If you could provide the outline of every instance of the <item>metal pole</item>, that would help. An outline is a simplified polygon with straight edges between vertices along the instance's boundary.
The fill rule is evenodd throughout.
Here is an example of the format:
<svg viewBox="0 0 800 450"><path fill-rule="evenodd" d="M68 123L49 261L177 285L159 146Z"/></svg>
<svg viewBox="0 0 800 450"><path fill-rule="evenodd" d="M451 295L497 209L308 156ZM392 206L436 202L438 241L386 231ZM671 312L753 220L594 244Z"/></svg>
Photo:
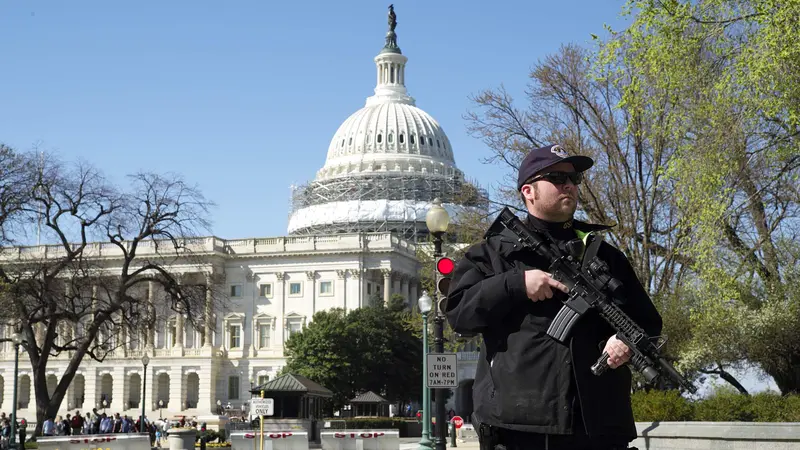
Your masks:
<svg viewBox="0 0 800 450"><path fill-rule="evenodd" d="M437 388L435 396L436 433L435 446L435 450L446 450L446 434L447 428L445 416L445 388ZM444 348L443 327L444 317L437 313L434 319L435 327L434 325L435 336L434 340L435 352L440 353L444 353Z"/></svg>
<svg viewBox="0 0 800 450"><path fill-rule="evenodd" d="M427 332L428 324L427 313L422 313L423 325L423 356L423 380L422 387L423 391L422 402L422 431L421 438L419 442L418 450L432 450L432 443L430 439L430 433L429 429L430 421L430 411L429 390L427 387L427 357L428 345Z"/></svg>
<svg viewBox="0 0 800 450"><path fill-rule="evenodd" d="M141 402L142 404L141 410L140 427L139 432L141 433L145 432L145 410L146 388L147 370L147 366L145 363L143 377Z"/></svg>
<svg viewBox="0 0 800 450"><path fill-rule="evenodd" d="M9 448L12 450L16 449L17 422L16 420L17 404L18 376L19 354L19 344L14 344L15 352L14 374L13 389L13 400L11 416L11 431L9 439Z"/></svg>
<svg viewBox="0 0 800 450"><path fill-rule="evenodd" d="M260 450L264 450L264 417L262 414L260 417ZM264 390L260 390L260 396L262 399L265 398L265 394Z"/></svg>
<svg viewBox="0 0 800 450"><path fill-rule="evenodd" d="M440 388L436 390L435 399L436 432L435 445L435 450L446 450L446 435L447 431L444 392L444 388ZM437 353L444 353L444 338L443 334L444 326L444 312L439 309L441 296L437 288L436 293L436 301L434 307L434 351ZM442 233L434 233L434 259L443 256L442 247L443 242Z"/></svg>

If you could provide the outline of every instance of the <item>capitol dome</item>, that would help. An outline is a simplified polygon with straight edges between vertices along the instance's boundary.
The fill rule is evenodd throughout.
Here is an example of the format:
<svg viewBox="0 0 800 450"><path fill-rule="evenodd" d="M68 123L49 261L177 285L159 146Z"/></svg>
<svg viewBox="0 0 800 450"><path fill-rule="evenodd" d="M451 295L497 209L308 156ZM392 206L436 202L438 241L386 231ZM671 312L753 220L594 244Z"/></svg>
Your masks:
<svg viewBox="0 0 800 450"><path fill-rule="evenodd" d="M325 166L317 172L317 179L326 179L376 171L407 172L454 174L459 171L456 167L450 142L440 125L428 114L412 104L396 102L388 100L364 107L352 115L339 127L329 146Z"/></svg>
<svg viewBox="0 0 800 450"><path fill-rule="evenodd" d="M377 70L377 82L373 96L367 98L365 106L346 119L335 133L328 148L326 161L311 183L293 188L288 230L290 234L327 234L341 232L372 232L393 231L412 239L427 234L425 216L434 198L440 198L453 215L461 204L460 194L465 183L463 173L456 166L450 141L439 123L430 115L416 106L415 100L408 94L405 84L405 70L408 59L399 50L390 15L390 29L386 37L386 45L374 59Z"/></svg>

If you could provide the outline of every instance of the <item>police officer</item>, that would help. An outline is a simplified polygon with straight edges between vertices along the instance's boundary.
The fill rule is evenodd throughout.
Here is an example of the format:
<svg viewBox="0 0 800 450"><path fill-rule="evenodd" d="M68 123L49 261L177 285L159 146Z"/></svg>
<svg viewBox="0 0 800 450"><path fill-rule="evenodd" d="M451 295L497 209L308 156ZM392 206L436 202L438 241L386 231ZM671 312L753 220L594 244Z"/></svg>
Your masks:
<svg viewBox="0 0 800 450"><path fill-rule="evenodd" d="M631 354L627 346L615 337L613 329L592 311L581 318L567 343L562 344L547 335L546 330L561 306L568 288L545 272L550 263L532 251L516 246L516 238L507 230L500 233L487 232L483 241L472 246L456 266L447 303L447 319L456 332L482 334L484 342L473 388L474 413L473 420L478 426L482 449L493 449L500 443L507 449L587 449L610 450L627 448L636 435L630 400L631 372L624 366ZM583 173L593 165L593 160L587 156L569 155L558 144L530 151L519 168L518 187L528 211L526 225L558 244L610 228L573 219ZM660 335L662 320L623 253L604 241L597 256L607 263L612 276L624 283L620 294L615 297L624 311L651 336ZM593 375L589 369L603 351L608 352L610 369L600 376Z"/></svg>

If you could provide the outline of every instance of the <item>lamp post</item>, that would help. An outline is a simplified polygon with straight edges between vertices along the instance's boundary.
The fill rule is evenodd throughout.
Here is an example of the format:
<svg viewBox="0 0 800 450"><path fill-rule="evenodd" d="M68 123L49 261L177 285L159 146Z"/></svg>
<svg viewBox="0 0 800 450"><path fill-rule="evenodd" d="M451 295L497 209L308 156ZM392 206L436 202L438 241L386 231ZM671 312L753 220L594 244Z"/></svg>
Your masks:
<svg viewBox="0 0 800 450"><path fill-rule="evenodd" d="M142 393L141 400L142 408L141 414L139 431L142 432L145 428L145 418L146 410L145 412L146 387L147 371L147 367L150 361L149 356L145 353L142 358L142 362L144 370L142 380Z"/></svg>
<svg viewBox="0 0 800 450"><path fill-rule="evenodd" d="M15 355L14 370L13 393L12 400L13 400L11 416L11 430L9 438L9 448L13 450L16 448L17 422L16 420L17 402L19 359L19 347L23 342L22 336L18 333L14 332L11 337L11 340L14 346Z"/></svg>
<svg viewBox="0 0 800 450"><path fill-rule="evenodd" d="M422 429L421 438L419 442L419 450L432 450L432 445L429 428L430 424L430 409L429 390L427 387L427 363L428 341L427 337L428 319L428 314L432 307L432 300L427 291L423 291L422 295L418 301L419 308L422 315L423 325L423 334L422 332L423 348L422 356L423 362L423 380L422 387L423 391L422 400Z"/></svg>
<svg viewBox="0 0 800 450"><path fill-rule="evenodd" d="M426 215L426 225L434 240L434 261L443 255L443 237L447 230L449 225L450 219L449 215L438 198L432 202L432 206ZM446 446L445 401L443 392L440 388L435 395L435 405L436 429L435 446L436 450L445 450ZM444 353L444 313L441 309L442 300L441 296L437 291L436 308L434 316L434 352L439 353Z"/></svg>

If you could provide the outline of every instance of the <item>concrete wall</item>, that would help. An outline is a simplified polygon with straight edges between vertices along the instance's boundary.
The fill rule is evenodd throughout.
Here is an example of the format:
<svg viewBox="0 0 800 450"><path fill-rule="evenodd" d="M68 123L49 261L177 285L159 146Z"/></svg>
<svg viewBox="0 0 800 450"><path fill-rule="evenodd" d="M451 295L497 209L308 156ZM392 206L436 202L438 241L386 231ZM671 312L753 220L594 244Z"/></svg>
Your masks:
<svg viewBox="0 0 800 450"><path fill-rule="evenodd" d="M800 423L755 423L733 422L636 422L639 438L630 444L641 450L712 449L739 450L800 450Z"/></svg>

